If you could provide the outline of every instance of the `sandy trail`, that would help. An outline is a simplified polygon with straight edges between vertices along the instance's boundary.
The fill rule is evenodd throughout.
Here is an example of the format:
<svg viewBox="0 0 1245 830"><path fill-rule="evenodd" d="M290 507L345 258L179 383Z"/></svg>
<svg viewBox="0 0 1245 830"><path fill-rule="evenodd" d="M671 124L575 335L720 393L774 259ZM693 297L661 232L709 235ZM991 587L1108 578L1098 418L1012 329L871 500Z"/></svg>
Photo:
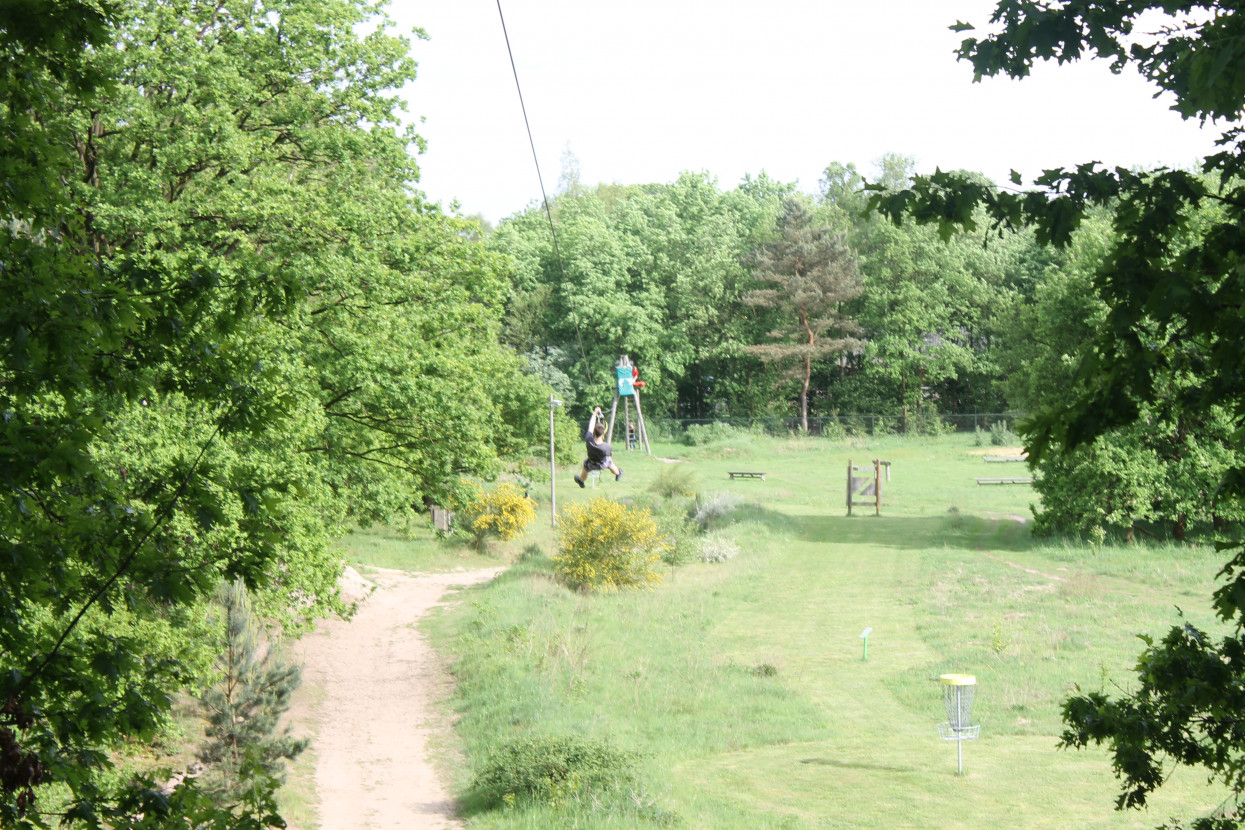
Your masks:
<svg viewBox="0 0 1245 830"><path fill-rule="evenodd" d="M426 638L416 630L416 622L453 587L488 581L501 568L423 575L381 569L367 575L377 586L350 622L329 619L300 641L305 689L320 690L320 700L290 713L298 726L316 720L313 748L317 758L315 778L321 830L371 830L375 828L416 828L438 830L463 826L453 817L454 803L428 760L428 740L438 729L434 702L445 693L446 676Z"/></svg>

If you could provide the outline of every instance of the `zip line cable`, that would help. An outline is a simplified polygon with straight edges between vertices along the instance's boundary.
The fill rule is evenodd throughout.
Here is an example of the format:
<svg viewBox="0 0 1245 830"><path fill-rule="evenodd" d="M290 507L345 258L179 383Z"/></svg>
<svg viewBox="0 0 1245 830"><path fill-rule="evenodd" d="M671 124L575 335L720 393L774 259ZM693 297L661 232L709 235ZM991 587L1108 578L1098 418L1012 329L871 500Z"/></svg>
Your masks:
<svg viewBox="0 0 1245 830"><path fill-rule="evenodd" d="M532 153L554 249L561 277L561 285L564 286L567 280L550 206L540 168L529 119L526 110L512 49L510 43L500 0L496 0L499 16L524 121ZM576 314L570 310L570 316L574 324L578 343L582 356L589 387L593 384L588 358L583 342L582 335Z"/></svg>

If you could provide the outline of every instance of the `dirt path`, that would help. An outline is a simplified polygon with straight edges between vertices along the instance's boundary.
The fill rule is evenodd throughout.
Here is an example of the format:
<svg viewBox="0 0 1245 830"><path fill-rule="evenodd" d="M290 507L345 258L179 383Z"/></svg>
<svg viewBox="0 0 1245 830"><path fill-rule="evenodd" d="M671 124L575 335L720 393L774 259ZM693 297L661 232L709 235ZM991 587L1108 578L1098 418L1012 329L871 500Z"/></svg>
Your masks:
<svg viewBox="0 0 1245 830"><path fill-rule="evenodd" d="M421 828L432 830L462 827L453 817L453 803L428 760L428 740L438 729L433 704L448 682L427 639L415 629L417 621L453 587L487 581L501 570L494 569L427 575L385 570L367 574L377 586L349 623L332 619L302 639L300 650L304 665L304 701L291 715L296 724L314 720L315 782L321 830L370 830L374 828Z"/></svg>

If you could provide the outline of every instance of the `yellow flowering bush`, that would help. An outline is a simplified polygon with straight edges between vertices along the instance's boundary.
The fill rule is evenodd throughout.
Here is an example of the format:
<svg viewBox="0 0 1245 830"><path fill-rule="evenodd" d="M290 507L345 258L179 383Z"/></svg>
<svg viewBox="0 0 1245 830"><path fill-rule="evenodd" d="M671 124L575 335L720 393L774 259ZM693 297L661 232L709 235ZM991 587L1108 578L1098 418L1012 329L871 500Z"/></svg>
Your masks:
<svg viewBox="0 0 1245 830"><path fill-rule="evenodd" d="M464 509L465 517L464 525L472 533L477 547L482 548L488 536L493 535L506 542L519 536L536 518L536 503L514 484L504 483L490 492L478 488L477 497Z"/></svg>
<svg viewBox="0 0 1245 830"><path fill-rule="evenodd" d="M586 505L573 503L559 515L557 536L558 553L552 558L556 571L571 587L587 590L632 587L648 587L660 581L660 576L651 567L671 545L660 532L648 510L631 508L605 498L595 498Z"/></svg>

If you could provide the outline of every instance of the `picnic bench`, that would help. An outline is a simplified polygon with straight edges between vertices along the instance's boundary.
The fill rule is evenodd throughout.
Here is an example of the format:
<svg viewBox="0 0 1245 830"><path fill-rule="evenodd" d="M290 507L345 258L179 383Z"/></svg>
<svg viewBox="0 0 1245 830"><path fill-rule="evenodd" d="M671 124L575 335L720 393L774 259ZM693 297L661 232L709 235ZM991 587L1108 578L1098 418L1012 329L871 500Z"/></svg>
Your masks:
<svg viewBox="0 0 1245 830"><path fill-rule="evenodd" d="M742 478L748 478L765 480L767 474L763 472L741 472L737 471L735 472L728 472L728 475L732 481L737 477Z"/></svg>
<svg viewBox="0 0 1245 830"><path fill-rule="evenodd" d="M976 478L977 485L986 485L995 484L1000 485L1015 484L1032 483L1034 478Z"/></svg>

